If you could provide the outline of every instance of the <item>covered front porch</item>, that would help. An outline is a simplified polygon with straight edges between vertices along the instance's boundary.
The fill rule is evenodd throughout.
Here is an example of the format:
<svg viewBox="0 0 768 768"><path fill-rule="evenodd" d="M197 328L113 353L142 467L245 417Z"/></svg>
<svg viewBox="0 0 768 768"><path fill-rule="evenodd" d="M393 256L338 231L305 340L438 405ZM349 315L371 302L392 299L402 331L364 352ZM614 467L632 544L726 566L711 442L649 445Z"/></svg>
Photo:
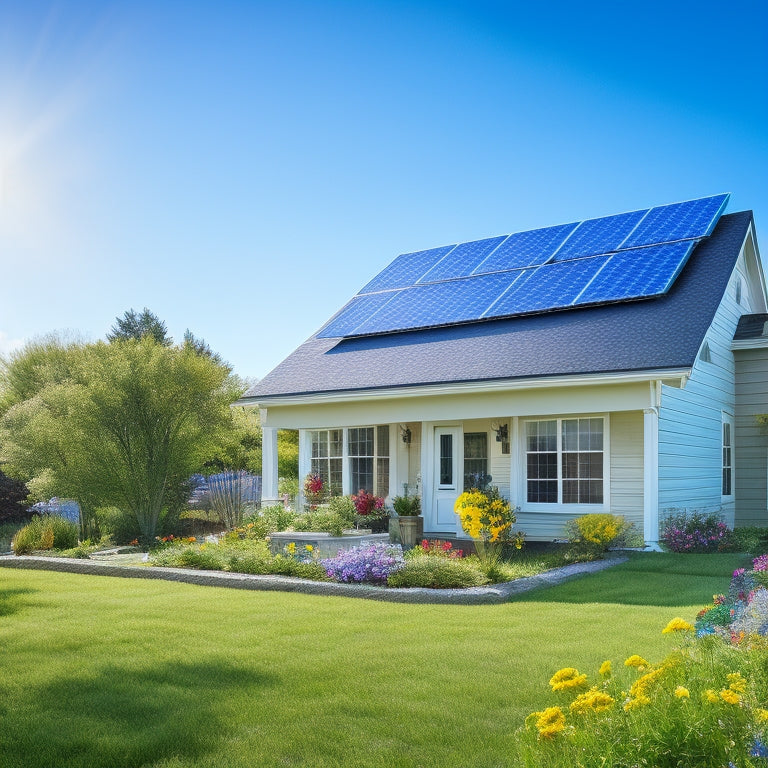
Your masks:
<svg viewBox="0 0 768 768"><path fill-rule="evenodd" d="M660 381L594 383L590 386L554 386L501 391L470 392L331 403L318 406L271 407L263 410L264 500L277 499L277 428L299 428L299 471L301 479L311 472L320 474L332 495L351 494L363 489L389 500L406 492L421 496L425 536L448 538L464 536L453 508L457 497L467 488L494 486L519 509L517 527L532 541L550 541L563 537L565 523L573 517L592 512L613 512L633 521L648 543L658 541L658 404Z"/></svg>

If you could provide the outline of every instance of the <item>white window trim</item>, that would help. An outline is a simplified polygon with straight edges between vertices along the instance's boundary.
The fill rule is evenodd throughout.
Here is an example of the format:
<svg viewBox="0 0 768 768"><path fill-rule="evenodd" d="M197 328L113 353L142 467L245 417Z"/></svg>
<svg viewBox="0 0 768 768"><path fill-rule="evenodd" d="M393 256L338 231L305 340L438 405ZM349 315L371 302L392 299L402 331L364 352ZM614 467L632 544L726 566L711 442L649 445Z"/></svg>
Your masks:
<svg viewBox="0 0 768 768"><path fill-rule="evenodd" d="M721 411L721 426L720 435L721 439L720 448L720 475L721 501L724 503L733 503L735 496L735 427L733 415L725 411ZM725 467L723 461L723 450L724 446L723 435L724 430L723 425L727 423L730 425L730 438L731 460L730 466L731 478L731 493L727 495L722 494L722 472Z"/></svg>
<svg viewBox="0 0 768 768"><path fill-rule="evenodd" d="M517 436L519 461L518 466L518 483L522 512L562 514L566 513L574 516L591 513L610 512L611 481L610 460L610 419L608 413L594 413L592 414L579 414L545 415L521 418ZM562 421L570 419L585 419L588 418L603 418L603 504L536 503L527 501L527 448L526 439L528 422L558 420L557 439L558 467L558 494L562 496Z"/></svg>

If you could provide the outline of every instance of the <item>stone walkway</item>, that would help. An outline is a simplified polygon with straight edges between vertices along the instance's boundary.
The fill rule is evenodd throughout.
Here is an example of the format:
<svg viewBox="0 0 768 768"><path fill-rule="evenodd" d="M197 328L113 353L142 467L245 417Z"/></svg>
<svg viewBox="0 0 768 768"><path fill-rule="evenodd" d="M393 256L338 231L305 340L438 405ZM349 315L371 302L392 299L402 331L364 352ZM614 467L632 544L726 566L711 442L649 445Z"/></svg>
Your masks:
<svg viewBox="0 0 768 768"><path fill-rule="evenodd" d="M35 569L130 578L159 579L201 585L267 591L279 591L330 596L354 597L393 602L431 604L486 604L507 602L513 596L539 588L558 584L570 579L599 571L627 561L627 557L614 557L592 562L574 564L510 582L464 589L437 589L417 588L397 589L368 585L310 581L291 577L254 575L225 572L146 566L141 561L142 555L115 555L94 559L76 559L5 555L0 557L0 567Z"/></svg>

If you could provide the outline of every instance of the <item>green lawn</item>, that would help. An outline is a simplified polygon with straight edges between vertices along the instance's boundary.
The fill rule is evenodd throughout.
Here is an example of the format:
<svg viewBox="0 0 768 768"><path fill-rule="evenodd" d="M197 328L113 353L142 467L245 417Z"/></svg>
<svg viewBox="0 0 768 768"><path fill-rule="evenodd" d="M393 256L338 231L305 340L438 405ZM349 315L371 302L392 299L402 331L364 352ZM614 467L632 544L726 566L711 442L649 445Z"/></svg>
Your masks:
<svg viewBox="0 0 768 768"><path fill-rule="evenodd" d="M660 631L676 614L690 620L715 592L727 590L731 570L750 561L738 555L633 555L630 563L547 590L529 593L508 604L473 607L404 605L353 599L232 590L171 583L0 568L0 767L82 766L181 768L276 766L515 766L512 734L530 711L549 704L548 679L560 666L575 666L593 676L604 658L619 663L633 652L658 661L674 643Z"/></svg>

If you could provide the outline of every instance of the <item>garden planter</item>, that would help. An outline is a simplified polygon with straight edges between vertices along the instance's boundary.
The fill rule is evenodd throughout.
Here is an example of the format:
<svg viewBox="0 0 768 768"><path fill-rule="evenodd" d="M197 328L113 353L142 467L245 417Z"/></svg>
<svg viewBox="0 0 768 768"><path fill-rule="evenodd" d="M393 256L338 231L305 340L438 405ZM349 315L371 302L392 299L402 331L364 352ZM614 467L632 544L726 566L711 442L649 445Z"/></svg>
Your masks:
<svg viewBox="0 0 768 768"><path fill-rule="evenodd" d="M390 538L393 542L401 544L404 550L412 548L418 544L423 539L424 521L423 516L403 516L390 518Z"/></svg>

